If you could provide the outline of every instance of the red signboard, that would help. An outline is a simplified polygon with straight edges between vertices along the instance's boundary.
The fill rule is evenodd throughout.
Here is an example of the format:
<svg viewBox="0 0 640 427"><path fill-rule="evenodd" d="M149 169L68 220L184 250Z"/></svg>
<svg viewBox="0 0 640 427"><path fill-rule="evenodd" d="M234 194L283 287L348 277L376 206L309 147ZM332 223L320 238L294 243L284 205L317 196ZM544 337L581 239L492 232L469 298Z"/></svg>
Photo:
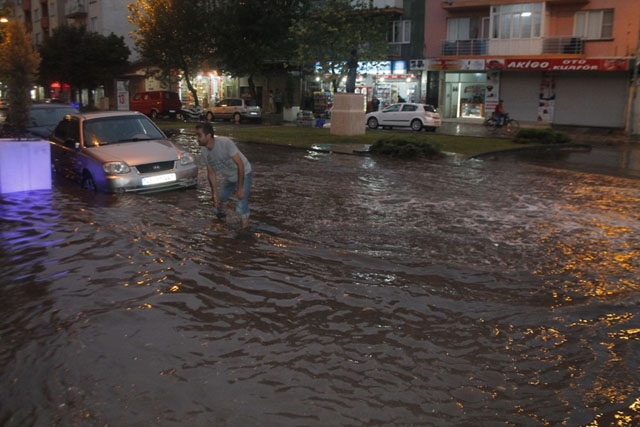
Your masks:
<svg viewBox="0 0 640 427"><path fill-rule="evenodd" d="M525 59L504 59L504 70L529 70L552 71L627 71L629 65L627 59L535 59L523 58Z"/></svg>

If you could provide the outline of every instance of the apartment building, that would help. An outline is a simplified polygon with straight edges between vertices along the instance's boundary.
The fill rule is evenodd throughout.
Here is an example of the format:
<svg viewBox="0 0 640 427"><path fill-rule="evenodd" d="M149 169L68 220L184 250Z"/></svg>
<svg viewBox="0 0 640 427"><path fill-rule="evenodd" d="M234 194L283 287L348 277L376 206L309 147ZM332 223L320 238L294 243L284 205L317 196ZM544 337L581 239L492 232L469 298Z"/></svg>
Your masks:
<svg viewBox="0 0 640 427"><path fill-rule="evenodd" d="M423 65L427 75L425 89L427 102L438 105L445 118L481 119L492 114L498 99L502 99L511 116L521 121L566 125L623 128L628 125L633 74L640 38L640 8L637 0L426 0L425 13L425 56Z"/></svg>
<svg viewBox="0 0 640 427"><path fill-rule="evenodd" d="M52 33L55 28L62 25L84 26L88 31L95 32L106 36L112 33L124 37L124 41L131 51L129 61L135 61L139 57L134 48L134 42L129 33L133 28L127 18L129 0L13 0L9 2L13 7L13 18L23 22L26 29L31 35L33 43L39 47ZM33 98L37 100L44 98L58 98L69 99L69 86L62 82L55 82L48 88L40 87L34 90ZM93 95L96 103L104 108L110 108L109 101L113 102L114 97L105 96L105 88L99 88ZM85 89L80 95L79 101L84 105L88 104L89 96ZM143 70L137 78L141 79L145 78Z"/></svg>

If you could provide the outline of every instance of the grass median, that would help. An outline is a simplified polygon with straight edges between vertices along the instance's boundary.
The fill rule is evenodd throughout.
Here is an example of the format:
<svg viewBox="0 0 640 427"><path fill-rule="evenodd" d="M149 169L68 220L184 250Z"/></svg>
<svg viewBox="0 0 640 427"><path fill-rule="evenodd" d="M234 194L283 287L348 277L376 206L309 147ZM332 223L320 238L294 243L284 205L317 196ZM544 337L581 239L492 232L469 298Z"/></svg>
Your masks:
<svg viewBox="0 0 640 427"><path fill-rule="evenodd" d="M329 129L320 129L308 127L284 126L238 126L215 122L214 126L217 135L229 136L239 141L262 143L303 148L311 148L329 146L333 144L363 144L370 145L382 138L396 137L411 141L424 141L436 147L443 152L454 153L469 156L489 152L522 147L508 139L500 138L470 137L445 135L436 133L386 130L366 130L365 135L355 136L341 136L331 135ZM176 128L191 129L195 128L196 123L158 122L157 124L162 128Z"/></svg>

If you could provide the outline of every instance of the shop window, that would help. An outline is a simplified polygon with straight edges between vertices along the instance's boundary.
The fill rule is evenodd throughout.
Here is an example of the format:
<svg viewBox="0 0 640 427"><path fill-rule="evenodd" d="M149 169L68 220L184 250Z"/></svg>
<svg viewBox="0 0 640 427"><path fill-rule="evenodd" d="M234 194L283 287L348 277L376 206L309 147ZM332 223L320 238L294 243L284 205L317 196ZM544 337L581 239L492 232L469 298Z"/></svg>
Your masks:
<svg viewBox="0 0 640 427"><path fill-rule="evenodd" d="M580 37L591 40L596 39L602 39L611 38L613 35L613 9L606 9L604 10L596 10L577 12L575 16L574 34L576 37Z"/></svg>
<svg viewBox="0 0 640 427"><path fill-rule="evenodd" d="M495 6L491 7L491 19L493 24L491 38L496 39L524 39L540 37L541 31L542 11L543 3L525 3L518 4Z"/></svg>
<svg viewBox="0 0 640 427"><path fill-rule="evenodd" d="M404 20L402 21L393 21L391 27L387 37L389 43L396 44L406 44L410 43L411 25L411 20Z"/></svg>

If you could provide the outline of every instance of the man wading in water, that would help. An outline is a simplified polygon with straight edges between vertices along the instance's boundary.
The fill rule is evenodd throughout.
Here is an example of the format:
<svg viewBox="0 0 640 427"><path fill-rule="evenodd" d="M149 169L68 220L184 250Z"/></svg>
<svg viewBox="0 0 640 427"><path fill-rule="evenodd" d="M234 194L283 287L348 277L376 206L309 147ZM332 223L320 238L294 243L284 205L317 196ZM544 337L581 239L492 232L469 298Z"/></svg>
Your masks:
<svg viewBox="0 0 640 427"><path fill-rule="evenodd" d="M201 154L203 162L207 165L208 180L211 187L213 202L217 210L216 215L221 219L226 216L221 205L227 201L235 190L237 199L236 210L240 216L243 229L247 228L249 223L249 198L252 176L251 164L230 139L223 137L214 138L213 126L209 123L196 125L196 137L202 149ZM216 172L220 173L224 178L218 191Z"/></svg>

